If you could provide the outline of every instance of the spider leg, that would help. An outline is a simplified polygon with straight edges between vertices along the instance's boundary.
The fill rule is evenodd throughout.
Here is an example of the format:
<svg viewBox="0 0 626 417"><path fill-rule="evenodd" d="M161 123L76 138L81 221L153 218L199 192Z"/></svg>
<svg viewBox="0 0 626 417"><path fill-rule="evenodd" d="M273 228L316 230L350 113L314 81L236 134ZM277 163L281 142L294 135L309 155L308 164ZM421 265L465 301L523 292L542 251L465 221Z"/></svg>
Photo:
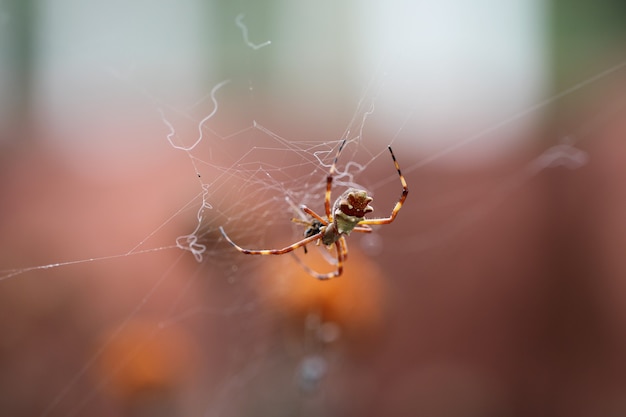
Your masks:
<svg viewBox="0 0 626 417"><path fill-rule="evenodd" d="M342 261L346 262L348 255L348 247L347 242L344 236L342 236L339 240L338 242L341 247L341 255Z"/></svg>
<svg viewBox="0 0 626 417"><path fill-rule="evenodd" d="M336 248L337 254L337 263L336 268L334 271L327 273L319 273L311 268L305 264L296 256L297 261L308 274L315 278L319 280L327 280L333 278L338 277L342 274L343 270L344 253L347 254L347 248L343 249L341 247L340 240L334 243Z"/></svg>
<svg viewBox="0 0 626 417"><path fill-rule="evenodd" d="M311 209L304 205L301 205L300 208L303 211L308 214L317 221L323 226L327 226L328 222ZM314 222L308 222L304 220L296 218L292 218L293 222L309 226L308 232L312 226ZM304 253L307 254L308 252L307 247L303 245ZM305 233L305 236L308 236L308 233ZM316 243L319 244L320 240Z"/></svg>
<svg viewBox="0 0 626 417"><path fill-rule="evenodd" d="M332 223L331 202L331 191L333 179L334 174L336 170L336 165L339 157L347 141L345 138L341 143L338 149L337 153L331 166L329 172L327 176L327 183L325 197L325 212L329 223Z"/></svg>
<svg viewBox="0 0 626 417"><path fill-rule="evenodd" d="M375 225L379 225L392 223L395 219L403 204L407 197L408 193L408 187L405 179L401 171L398 163L396 159L390 146L388 148L399 176L402 186L402 192L400 197L398 201L394 207L389 217L383 218L365 219L359 222L357 228L358 226Z"/></svg>
<svg viewBox="0 0 626 417"><path fill-rule="evenodd" d="M305 226L311 226L311 222L309 221L303 220L299 218L292 218L291 221ZM304 252L306 255L308 252L306 245L303 246Z"/></svg>
<svg viewBox="0 0 626 417"><path fill-rule="evenodd" d="M300 224L306 226L310 226L312 222L304 220L297 218L292 218L291 220L292 222Z"/></svg>
<svg viewBox="0 0 626 417"><path fill-rule="evenodd" d="M304 205L301 205L300 207L302 211L321 222L324 226L328 226L328 222L319 215L316 212Z"/></svg>
<svg viewBox="0 0 626 417"><path fill-rule="evenodd" d="M245 254L258 255L281 255L292 251L307 244L320 239L323 235L320 233L314 235L303 239L289 246L285 247L281 249L271 249L255 250L245 249L239 246L232 241L221 226L219 228L221 233L226 240L239 251Z"/></svg>
<svg viewBox="0 0 626 417"><path fill-rule="evenodd" d="M373 232L373 229L367 225L360 225L356 227L351 231L353 231L365 233L369 233Z"/></svg>

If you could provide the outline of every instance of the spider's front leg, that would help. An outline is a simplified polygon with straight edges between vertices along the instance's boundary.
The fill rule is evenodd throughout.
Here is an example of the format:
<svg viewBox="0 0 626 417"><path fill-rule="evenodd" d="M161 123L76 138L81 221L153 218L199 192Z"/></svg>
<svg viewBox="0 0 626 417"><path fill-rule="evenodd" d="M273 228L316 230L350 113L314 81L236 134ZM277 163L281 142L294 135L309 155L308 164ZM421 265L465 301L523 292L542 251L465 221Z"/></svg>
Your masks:
<svg viewBox="0 0 626 417"><path fill-rule="evenodd" d="M228 242L240 252L245 254L256 255L281 255L292 251L300 247L304 246L321 238L321 233L305 238L289 246L285 247L281 249L266 249L258 250L246 249L241 247L232 241L221 226L219 228L222 235Z"/></svg>

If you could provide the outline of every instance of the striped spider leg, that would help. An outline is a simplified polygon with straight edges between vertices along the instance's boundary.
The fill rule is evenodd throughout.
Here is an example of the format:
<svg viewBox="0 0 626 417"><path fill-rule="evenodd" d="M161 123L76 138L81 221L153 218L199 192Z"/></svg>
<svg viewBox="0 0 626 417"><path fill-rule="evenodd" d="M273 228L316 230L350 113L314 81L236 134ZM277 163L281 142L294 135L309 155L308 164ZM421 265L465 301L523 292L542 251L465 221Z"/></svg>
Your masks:
<svg viewBox="0 0 626 417"><path fill-rule="evenodd" d="M317 272L300 262L306 271L317 279L324 280L340 276L343 271L343 262L347 259L348 249L345 237L353 231L364 233L372 232L370 225L380 225L392 223L405 202L408 192L408 186L390 146L388 148L401 182L402 192L389 217L368 219L364 218L366 214L373 211L373 207L369 204L373 199L365 190L350 188L338 197L331 208L332 185L338 159L346 143L345 138L340 145L327 176L324 204L326 218L321 216L306 206L301 206L302 210L312 218L310 222L299 219L292 219L292 221L307 226L302 240L281 249L268 249L258 250L244 249L233 242L228 236L222 227L219 228L225 239L241 253L255 255L280 255L291 252L303 246L306 254L306 245L313 242L317 244L321 242L327 247L335 246L336 266L334 271L324 274Z"/></svg>

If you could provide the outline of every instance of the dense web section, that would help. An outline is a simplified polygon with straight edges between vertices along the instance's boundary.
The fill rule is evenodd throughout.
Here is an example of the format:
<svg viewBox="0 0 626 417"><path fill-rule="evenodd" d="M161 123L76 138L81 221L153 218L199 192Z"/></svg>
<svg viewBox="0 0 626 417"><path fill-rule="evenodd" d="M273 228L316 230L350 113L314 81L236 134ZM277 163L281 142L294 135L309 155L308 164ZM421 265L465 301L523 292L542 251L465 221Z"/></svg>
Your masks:
<svg viewBox="0 0 626 417"><path fill-rule="evenodd" d="M274 319L285 313L272 307L282 290L263 277L276 265L284 271L304 271L308 268L334 269L334 249L315 244L277 260L240 254L221 236L220 227L240 246L252 249L282 248L303 238L310 218L300 207L304 204L323 214L326 179L341 142L347 141L333 176L333 199L349 187L363 189L374 196L375 217L388 217L402 189L386 147L391 144L412 191L395 223L367 234L347 237L356 259L350 254L343 268L358 271L361 256L388 268L391 262L419 256L449 244L492 216L505 214L500 207L544 173L553 169L569 173L594 163L587 146L601 130L624 114L623 98L599 108L593 117L585 117L567 131L550 134L548 140L534 142L518 157L503 160L497 174L478 181L476 193L460 185L424 191L422 178L453 155L481 147L482 140L503 134L532 118L548 113L561 101L597 88L608 80L625 75L626 60L610 66L553 95L465 134L453 143L424 152L417 149L411 128L420 118L415 102L397 112L400 121L383 128L376 117L385 112L385 95L391 87L385 71L394 71L393 60L385 58L381 66L390 66L375 72L352 107L351 113L332 137L303 137L254 114L250 117L233 114L233 103L241 99L235 92L255 85L252 77L215 80L199 101L181 107L145 92L140 79L118 75L118 83L133 91L149 110L156 129L154 140L165 144L172 159L186 158L177 168L183 179L180 192L171 211L163 216L129 246L116 252L98 252L79 258L0 270L0 284L38 279L54 280L78 266L95 269L113 262L156 263L164 253L172 256L158 274L149 276L145 285L128 296L125 306L109 324L112 329L94 343L96 347L80 354L80 365L70 364L55 385L57 392L46 392L37 415L84 415L87 411L107 403L110 389L117 401L146 405L140 391L157 396L171 388L166 376L172 375L172 387L183 377L165 365L149 377L136 374L136 362L162 354L165 361L180 360L180 368L200 368L199 375L184 381L180 398L164 405L156 399L154 407L181 415L243 415L266 405L262 396L275 394L259 380L268 380L279 393L282 386L288 391L285 409L325 410L326 400L338 402L337 398L316 396L338 366L339 351L331 348L349 331L311 311L300 325L302 341L275 329ZM240 53L252 60L259 53L272 49L275 40L259 40L249 27L250 14L236 14L229 22L241 34ZM420 214L441 210L455 214L420 225ZM238 403L240 396L252 389L263 389L262 393ZM200 335L194 343L183 344L190 336L179 329ZM147 310L156 318L150 322L140 320ZM283 273L293 280L307 280L300 276ZM196 293L208 293L207 298L196 297ZM120 410L110 405L110 414ZM128 266L129 280L134 276Z"/></svg>

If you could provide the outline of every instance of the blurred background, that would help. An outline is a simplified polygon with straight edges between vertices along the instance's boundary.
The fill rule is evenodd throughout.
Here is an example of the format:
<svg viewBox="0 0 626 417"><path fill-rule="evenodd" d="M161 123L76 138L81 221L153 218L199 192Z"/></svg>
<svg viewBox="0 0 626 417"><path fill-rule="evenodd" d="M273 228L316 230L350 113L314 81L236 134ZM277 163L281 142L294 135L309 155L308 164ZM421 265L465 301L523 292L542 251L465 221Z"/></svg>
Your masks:
<svg viewBox="0 0 626 417"><path fill-rule="evenodd" d="M151 1L3 0L0 9L0 414L15 416L325 415L330 416L626 416L626 190L626 6L620 0L530 0L331 2L159 0ZM338 163L374 195L375 215L388 216L401 188L385 146L391 144L412 191L395 222L365 236L349 236L350 252L342 277L324 283L311 278L291 257L245 257L223 241L218 226L249 248L278 248L296 241L303 231L289 222L298 203L322 212L326 173L340 139L350 140ZM175 246L178 237L195 231L206 251L201 262ZM297 255L318 271L332 270L319 249ZM201 129L203 141L192 150L174 148L193 144ZM349 180L336 182L339 193ZM202 122L218 105L214 118Z"/></svg>

